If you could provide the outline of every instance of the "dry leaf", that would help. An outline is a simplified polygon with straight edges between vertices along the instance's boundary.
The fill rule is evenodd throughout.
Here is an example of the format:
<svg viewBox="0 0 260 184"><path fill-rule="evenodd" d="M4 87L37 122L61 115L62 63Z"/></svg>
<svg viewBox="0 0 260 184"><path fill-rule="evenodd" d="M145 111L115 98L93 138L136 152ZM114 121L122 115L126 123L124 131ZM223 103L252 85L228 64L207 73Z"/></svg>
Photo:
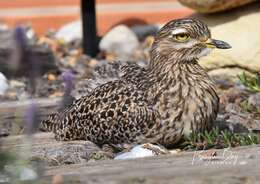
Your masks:
<svg viewBox="0 0 260 184"><path fill-rule="evenodd" d="M48 74L48 79L49 81L53 81L57 79L57 77L53 74Z"/></svg>

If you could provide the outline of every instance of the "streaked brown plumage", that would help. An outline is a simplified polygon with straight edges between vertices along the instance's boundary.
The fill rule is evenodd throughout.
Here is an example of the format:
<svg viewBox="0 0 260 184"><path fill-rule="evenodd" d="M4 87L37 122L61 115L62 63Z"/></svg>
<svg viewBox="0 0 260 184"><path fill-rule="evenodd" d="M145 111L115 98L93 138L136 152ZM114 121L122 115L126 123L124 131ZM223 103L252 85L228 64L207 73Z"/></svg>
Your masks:
<svg viewBox="0 0 260 184"><path fill-rule="evenodd" d="M172 20L161 29L156 36L151 51L151 60L148 66L143 68L135 64L131 64L120 67L123 74L119 79L104 84L94 89L89 95L82 97L77 100L68 108L64 112L51 115L49 119L42 122L42 126L47 129L55 132L56 139L61 140L67 140L84 139L92 141L98 144L113 143L156 142L168 146L175 144L182 135L194 132L200 132L210 127L217 114L219 100L215 90L214 84L203 68L198 64L197 60L201 57L208 54L212 48L219 48L226 49L230 47L226 42L211 39L210 32L205 24L198 20L186 18L186 19Z"/></svg>

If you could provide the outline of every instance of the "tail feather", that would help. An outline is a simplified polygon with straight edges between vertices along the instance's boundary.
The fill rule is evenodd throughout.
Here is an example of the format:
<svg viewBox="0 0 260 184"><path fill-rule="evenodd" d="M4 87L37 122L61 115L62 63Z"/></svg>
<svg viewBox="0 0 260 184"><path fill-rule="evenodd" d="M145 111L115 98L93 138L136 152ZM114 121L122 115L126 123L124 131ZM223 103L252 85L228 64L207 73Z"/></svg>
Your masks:
<svg viewBox="0 0 260 184"><path fill-rule="evenodd" d="M40 125L40 128L38 128L42 131L47 132L53 132L55 133L58 127L60 121L58 117L59 117L59 114L58 113L54 113L54 114L49 115L48 119L42 121Z"/></svg>

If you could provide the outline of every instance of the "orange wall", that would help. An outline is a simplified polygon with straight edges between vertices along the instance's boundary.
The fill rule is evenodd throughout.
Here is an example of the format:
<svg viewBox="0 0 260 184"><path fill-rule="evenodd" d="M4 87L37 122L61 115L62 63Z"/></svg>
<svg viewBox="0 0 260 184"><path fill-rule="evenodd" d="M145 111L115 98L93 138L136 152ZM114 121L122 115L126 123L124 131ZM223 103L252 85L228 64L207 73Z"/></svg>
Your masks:
<svg viewBox="0 0 260 184"><path fill-rule="evenodd" d="M192 13L190 9L179 7L181 8L170 10L161 10L154 12L143 10L145 11L123 11L117 12L113 11L109 12L97 12L97 22L98 34L102 35L106 32L113 26L118 23L131 18L140 19L148 23L161 23L166 22L171 19L176 18L184 17ZM39 34L45 34L49 28L58 29L63 25L67 23L71 22L80 18L80 11L79 13L56 15L49 14L47 15L37 15L3 16L5 15L0 16L0 20L12 27L20 24L29 23L33 26L34 30ZM45 8L50 7L63 6L78 6L81 0L53 0L49 1L43 0L0 0L0 11L5 9L17 9L41 7ZM145 3L154 2L173 2L177 0L97 0L97 3L103 4L112 3L132 3L147 2Z"/></svg>

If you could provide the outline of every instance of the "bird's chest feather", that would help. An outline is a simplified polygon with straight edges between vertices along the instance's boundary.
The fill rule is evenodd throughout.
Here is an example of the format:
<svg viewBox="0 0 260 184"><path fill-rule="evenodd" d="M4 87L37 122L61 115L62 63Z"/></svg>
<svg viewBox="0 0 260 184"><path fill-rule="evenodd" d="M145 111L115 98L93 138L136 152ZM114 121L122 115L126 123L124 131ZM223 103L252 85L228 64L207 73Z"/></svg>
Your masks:
<svg viewBox="0 0 260 184"><path fill-rule="evenodd" d="M179 129L183 129L183 134L188 134L193 131L201 131L205 130L216 116L218 109L218 98L214 88L214 84L207 75L194 75L186 73L175 73L175 75L166 82L164 86L161 86L161 90L155 103L155 107L159 112L161 116L163 123L167 126L171 127L175 127Z"/></svg>

